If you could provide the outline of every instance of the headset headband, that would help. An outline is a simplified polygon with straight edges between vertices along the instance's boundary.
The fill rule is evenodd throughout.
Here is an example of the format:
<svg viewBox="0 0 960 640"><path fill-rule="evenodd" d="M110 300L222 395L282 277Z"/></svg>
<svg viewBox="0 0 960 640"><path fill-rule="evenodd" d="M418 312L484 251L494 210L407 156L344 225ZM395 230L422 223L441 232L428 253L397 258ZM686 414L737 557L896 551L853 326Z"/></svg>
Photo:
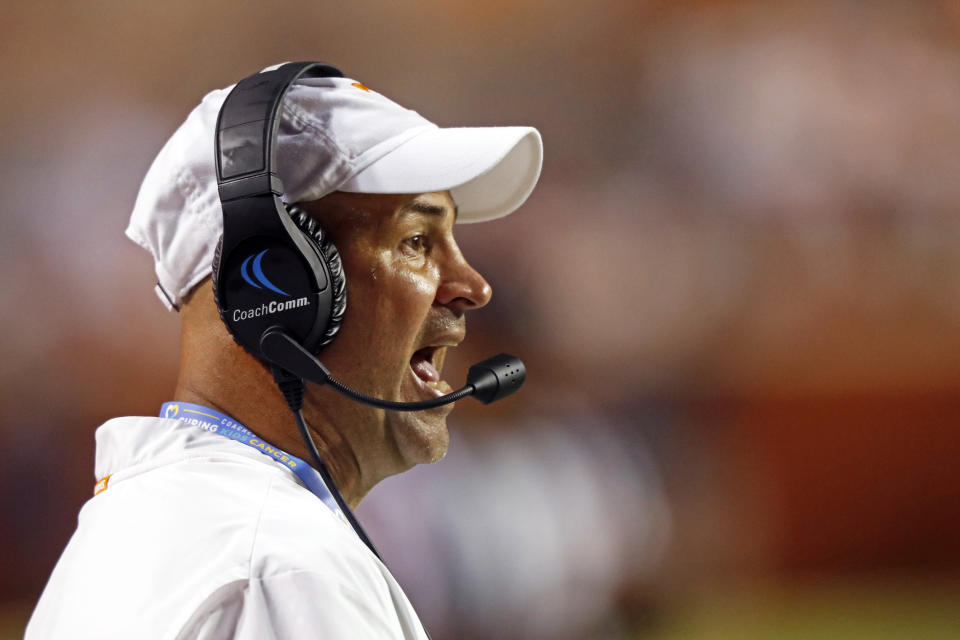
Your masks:
<svg viewBox="0 0 960 640"><path fill-rule="evenodd" d="M289 87L300 77L342 77L342 73L334 66L315 62L294 62L284 64L273 70L252 75L238 82L226 99L218 116L216 146L216 164L219 194L223 203L241 198L271 193L281 195L283 190L281 181L274 171L276 163L276 141L279 123L278 113L280 104Z"/></svg>
<svg viewBox="0 0 960 640"><path fill-rule="evenodd" d="M300 77L342 77L342 73L332 65L316 62L294 62L284 64L275 69L254 74L238 82L225 101L218 116L215 143L215 160L219 192L223 214L223 235L221 249L227 255L246 238L256 235L271 235L281 238L289 238L298 245L313 268L320 269L288 218L279 197L283 192L283 185L276 173L276 144L279 125L279 106L290 86Z"/></svg>

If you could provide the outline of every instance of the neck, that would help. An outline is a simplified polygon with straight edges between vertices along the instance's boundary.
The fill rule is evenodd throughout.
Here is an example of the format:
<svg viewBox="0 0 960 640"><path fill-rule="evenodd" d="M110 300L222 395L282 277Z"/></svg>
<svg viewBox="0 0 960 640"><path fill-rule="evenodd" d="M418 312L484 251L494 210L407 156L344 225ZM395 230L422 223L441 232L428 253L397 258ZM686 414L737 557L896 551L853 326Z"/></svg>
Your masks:
<svg viewBox="0 0 960 640"><path fill-rule="evenodd" d="M195 403L215 409L238 421L270 444L304 460L314 466L312 457L297 428L294 416L275 389L250 395L256 402L234 402L224 394L213 393L193 385L181 374L172 400ZM358 462L348 442L339 432L323 421L312 421L305 415L306 424L321 458L339 490L351 508L355 508L369 489L362 486ZM270 402L267 397L275 394L280 397L281 403Z"/></svg>
<svg viewBox="0 0 960 640"><path fill-rule="evenodd" d="M302 440L293 415L276 385L268 367L248 354L232 340L216 316L204 323L195 318L212 306L211 287L198 288L190 302L182 310L184 326L181 336L181 353L180 370L173 399L208 406L232 417L272 445L313 464L309 451ZM331 416L310 409L310 403L305 403L304 418L322 459L339 490L351 508L356 506L372 485L364 481L359 458L349 438L350 416ZM200 304L205 296L211 298L208 305Z"/></svg>

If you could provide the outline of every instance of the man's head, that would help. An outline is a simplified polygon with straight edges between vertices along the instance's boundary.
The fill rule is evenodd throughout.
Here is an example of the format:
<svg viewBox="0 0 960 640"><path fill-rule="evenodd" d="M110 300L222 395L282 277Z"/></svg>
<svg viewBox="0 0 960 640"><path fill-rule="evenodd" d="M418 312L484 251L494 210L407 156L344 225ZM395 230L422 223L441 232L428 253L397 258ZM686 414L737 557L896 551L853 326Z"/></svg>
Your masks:
<svg viewBox="0 0 960 640"><path fill-rule="evenodd" d="M319 357L339 380L368 394L390 400L413 401L436 397L449 389L439 376L446 351L464 339L466 311L485 305L491 294L490 285L465 261L454 239L454 222L489 220L510 213L527 198L539 174L542 150L538 133L529 128L442 129L355 82L345 78L314 78L292 87L281 105L279 133L274 146L287 202L297 202L321 225L340 251L347 282L347 308L341 331ZM186 392L200 400L221 402L221 408L254 428L283 419L263 363L231 346L209 295L189 295L210 274L213 251L223 222L213 168L214 122L227 90L210 93L162 149L142 185L127 234L155 256L160 298L175 308L191 299L184 311L184 349L178 393ZM352 403L321 388L309 388L303 412L330 455L353 457L332 467L355 466L363 492L381 478L417 463L440 459L447 448L446 408L408 414L393 414ZM223 375L222 365L229 364L232 375Z"/></svg>

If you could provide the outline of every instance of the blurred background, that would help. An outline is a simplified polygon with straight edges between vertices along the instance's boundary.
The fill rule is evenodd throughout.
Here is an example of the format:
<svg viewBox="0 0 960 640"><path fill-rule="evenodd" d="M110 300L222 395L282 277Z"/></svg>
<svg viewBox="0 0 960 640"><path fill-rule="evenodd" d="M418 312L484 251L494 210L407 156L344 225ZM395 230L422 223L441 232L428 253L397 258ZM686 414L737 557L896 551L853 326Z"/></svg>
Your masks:
<svg viewBox="0 0 960 640"><path fill-rule="evenodd" d="M534 124L545 139L544 176L524 209L503 221L458 229L465 253L495 287L494 300L471 320L469 338L446 367L453 382L474 361L499 350L520 354L531 372L523 393L493 407L463 402L451 418L452 447L445 461L384 481L358 511L435 639L534 638L960 638L960 3L925 1L734 2L685 0L320 2L91 2L5 2L0 29L0 179L3 188L0 308L5 329L0 355L0 525L0 638L17 638L93 487L93 430L112 415L153 415L174 389L179 324L154 297L151 259L122 234L142 176L162 144L205 93L282 60L321 59L442 125Z"/></svg>

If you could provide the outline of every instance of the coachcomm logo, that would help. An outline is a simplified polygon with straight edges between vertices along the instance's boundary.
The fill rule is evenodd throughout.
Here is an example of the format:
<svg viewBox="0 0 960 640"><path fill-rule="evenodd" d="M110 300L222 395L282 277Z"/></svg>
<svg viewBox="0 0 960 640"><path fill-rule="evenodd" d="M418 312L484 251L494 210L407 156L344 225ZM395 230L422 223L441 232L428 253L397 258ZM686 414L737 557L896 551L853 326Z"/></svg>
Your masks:
<svg viewBox="0 0 960 640"><path fill-rule="evenodd" d="M290 298L290 295L272 283L262 271L262 259L267 251L266 249L256 254L252 254L245 259L241 266L241 275L245 282L258 289L266 289ZM239 321L276 313L309 305L308 296L284 301L271 301L246 310L234 309L232 317L233 321ZM250 272L252 266L252 278Z"/></svg>
<svg viewBox="0 0 960 640"><path fill-rule="evenodd" d="M241 266L241 275L246 282L252 286L258 289L266 288L277 293L290 297L290 295L273 284L265 275L262 270L262 260L265 254L268 250L266 249L255 255L252 254L244 260ZM252 267L254 276L258 282L254 282L251 278L248 269L251 259L253 262Z"/></svg>

